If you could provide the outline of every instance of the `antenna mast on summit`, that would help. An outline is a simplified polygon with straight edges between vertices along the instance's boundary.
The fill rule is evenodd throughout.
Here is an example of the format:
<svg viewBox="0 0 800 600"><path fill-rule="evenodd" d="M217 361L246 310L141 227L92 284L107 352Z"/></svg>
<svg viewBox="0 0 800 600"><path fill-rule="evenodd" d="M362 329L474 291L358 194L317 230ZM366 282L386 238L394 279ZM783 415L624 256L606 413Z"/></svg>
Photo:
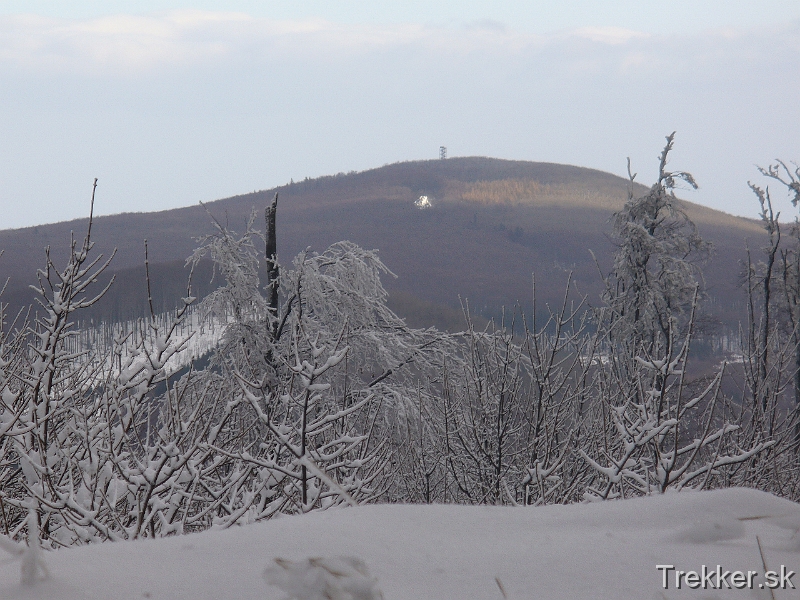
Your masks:
<svg viewBox="0 0 800 600"><path fill-rule="evenodd" d="M440 146L439 151L439 157L442 161L443 160L447 158L447 148L444 146Z"/></svg>

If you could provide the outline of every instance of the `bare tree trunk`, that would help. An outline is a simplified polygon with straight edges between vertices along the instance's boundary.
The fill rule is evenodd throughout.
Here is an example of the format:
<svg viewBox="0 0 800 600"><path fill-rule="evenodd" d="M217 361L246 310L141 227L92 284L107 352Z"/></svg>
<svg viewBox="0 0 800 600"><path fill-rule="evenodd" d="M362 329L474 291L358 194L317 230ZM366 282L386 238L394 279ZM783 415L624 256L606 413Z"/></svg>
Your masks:
<svg viewBox="0 0 800 600"><path fill-rule="evenodd" d="M278 327L278 296L280 283L279 274L279 268L277 260L276 215L278 196L277 192L273 200L265 210L266 231L265 250L265 255L267 271L267 303L269 311L267 330L271 332L274 339L277 335Z"/></svg>

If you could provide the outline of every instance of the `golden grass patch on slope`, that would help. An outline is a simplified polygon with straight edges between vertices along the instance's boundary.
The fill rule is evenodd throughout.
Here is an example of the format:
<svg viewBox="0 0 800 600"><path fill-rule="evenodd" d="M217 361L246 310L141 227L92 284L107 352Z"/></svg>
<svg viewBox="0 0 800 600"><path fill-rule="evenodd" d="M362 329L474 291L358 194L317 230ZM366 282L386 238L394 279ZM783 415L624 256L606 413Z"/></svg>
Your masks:
<svg viewBox="0 0 800 600"><path fill-rule="evenodd" d="M503 179L501 180L485 180L465 184L458 189L455 185L449 190L448 199L452 199L488 205L503 204L579 208L591 208L615 212L622 209L628 197L627 185L621 179L619 185L592 185L582 181L559 184L543 184L533 179ZM757 235L763 234L761 225L756 221L735 216L681 199L677 203L697 225L706 224L731 227ZM635 183L634 194L640 196L647 192L647 187Z"/></svg>
<svg viewBox="0 0 800 600"><path fill-rule="evenodd" d="M484 204L521 204L535 206L548 206L583 207L616 211L622 208L627 197L625 186L588 186L580 181L560 184L544 184L532 179L503 179L505 180L481 181L466 184L462 190L453 190L457 199Z"/></svg>

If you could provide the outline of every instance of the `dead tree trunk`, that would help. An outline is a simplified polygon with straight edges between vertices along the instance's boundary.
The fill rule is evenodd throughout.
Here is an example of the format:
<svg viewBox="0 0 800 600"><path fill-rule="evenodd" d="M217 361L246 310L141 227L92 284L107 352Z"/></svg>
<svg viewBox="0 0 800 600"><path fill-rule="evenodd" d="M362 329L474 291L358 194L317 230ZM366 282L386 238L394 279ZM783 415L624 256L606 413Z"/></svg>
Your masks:
<svg viewBox="0 0 800 600"><path fill-rule="evenodd" d="M278 300L280 282L279 277L279 267L277 259L276 216L278 194L276 193L272 201L265 210L266 231L265 236L265 255L267 271L267 282L266 289L267 293L268 319L267 331L271 332L273 339L277 336L278 328Z"/></svg>

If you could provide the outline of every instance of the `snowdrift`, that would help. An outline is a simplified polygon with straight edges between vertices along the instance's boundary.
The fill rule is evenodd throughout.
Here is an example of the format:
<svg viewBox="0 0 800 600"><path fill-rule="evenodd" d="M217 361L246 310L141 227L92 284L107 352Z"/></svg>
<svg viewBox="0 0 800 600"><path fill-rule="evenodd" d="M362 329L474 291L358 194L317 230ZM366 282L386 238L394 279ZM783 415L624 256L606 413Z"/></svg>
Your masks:
<svg viewBox="0 0 800 600"><path fill-rule="evenodd" d="M663 496L580 505L535 507L477 507L434 505L370 505L275 519L264 523L165 539L103 544L46 553L47 578L30 587L20 585L20 564L7 554L0 563L0 598L77 600L90 599L286 599L286 592L271 583L280 564L302 568L312 558L366 572L386 600L603 598L608 599L693 598L798 598L800 585L800 558L800 505L748 488L715 491L670 493ZM760 588L766 583L764 564L782 578L779 589ZM704 565L708 576L692 590L693 575L680 575L681 589L675 589L677 571L695 571L701 579ZM743 589L736 589L736 570L746 579ZM326 598L319 589L307 598Z"/></svg>

